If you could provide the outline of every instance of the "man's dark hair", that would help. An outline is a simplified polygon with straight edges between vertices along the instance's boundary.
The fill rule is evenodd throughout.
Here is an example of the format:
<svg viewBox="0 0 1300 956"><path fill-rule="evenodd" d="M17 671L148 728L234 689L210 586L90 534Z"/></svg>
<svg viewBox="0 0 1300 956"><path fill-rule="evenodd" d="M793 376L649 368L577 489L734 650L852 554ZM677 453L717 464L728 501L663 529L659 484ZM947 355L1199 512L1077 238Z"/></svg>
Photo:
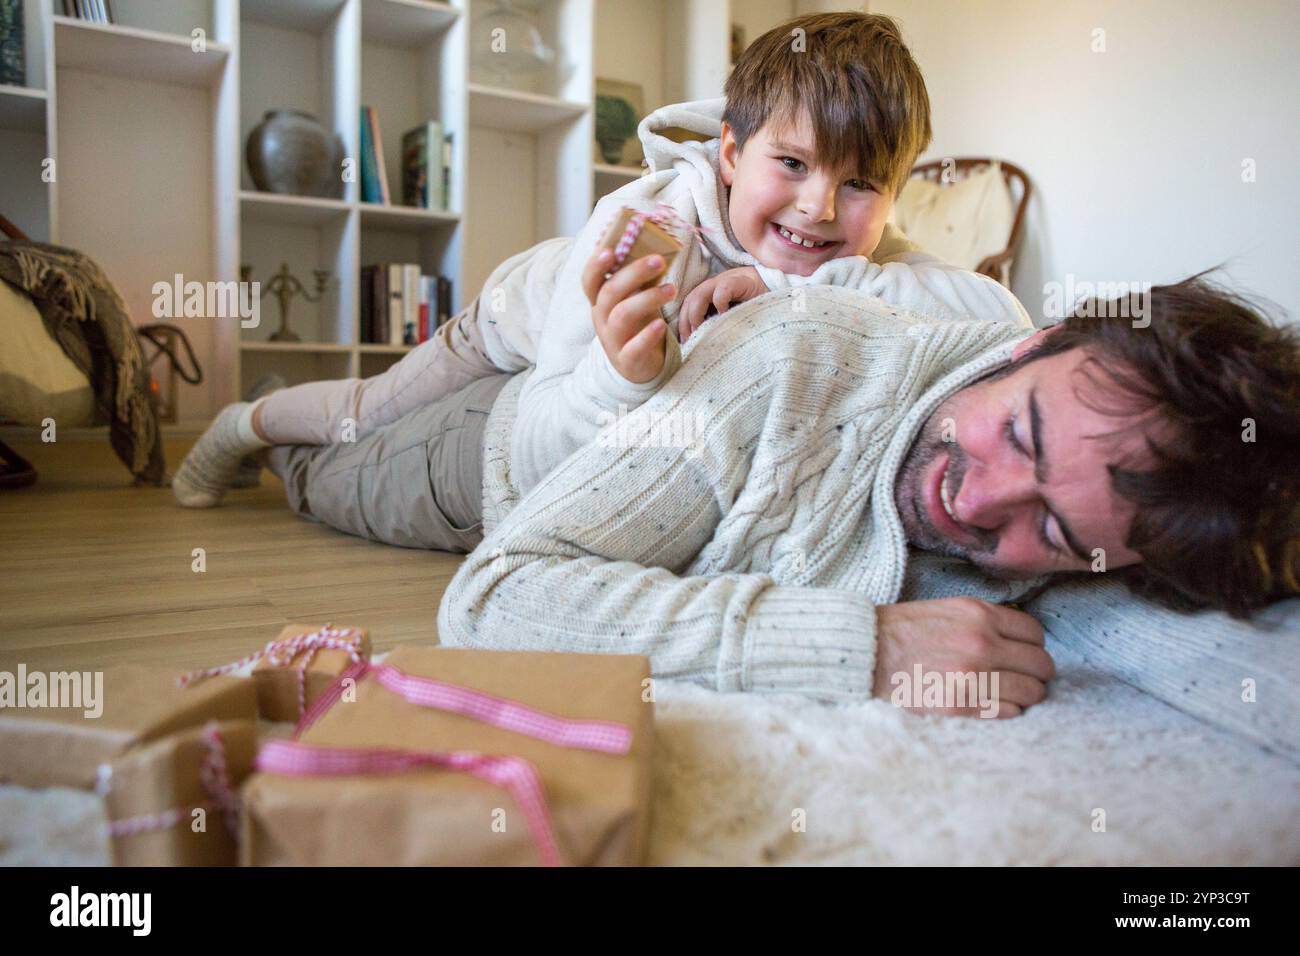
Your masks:
<svg viewBox="0 0 1300 956"><path fill-rule="evenodd" d="M1136 505L1136 515L1125 545L1142 556L1144 562L1122 572L1134 592L1180 610L1215 608L1241 618L1274 601L1300 592L1300 329L1271 324L1243 298L1204 279L1208 270L1185 280L1103 303L1095 299L1082 303L1041 346L1021 359L1029 362L1079 347L1088 352L1091 379L1120 400L1096 411L1150 414L1165 425L1146 437L1156 467L1139 471L1110 465L1115 491Z"/></svg>

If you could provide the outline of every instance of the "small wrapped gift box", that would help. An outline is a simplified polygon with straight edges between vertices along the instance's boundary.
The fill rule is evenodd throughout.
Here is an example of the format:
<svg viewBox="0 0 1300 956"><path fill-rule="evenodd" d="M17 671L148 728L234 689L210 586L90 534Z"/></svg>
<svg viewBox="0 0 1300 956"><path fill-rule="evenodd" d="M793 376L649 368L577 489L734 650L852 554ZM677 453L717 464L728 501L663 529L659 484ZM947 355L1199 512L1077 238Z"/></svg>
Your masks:
<svg viewBox="0 0 1300 956"><path fill-rule="evenodd" d="M89 789L95 785L98 767L137 746L212 720L257 719L257 696L251 681L228 677L215 678L192 688L181 687L178 673L161 667L129 665L103 670L98 716L88 715L86 707L0 709L0 781L32 787L66 786Z"/></svg>
<svg viewBox="0 0 1300 956"><path fill-rule="evenodd" d="M639 211L630 207L624 207L618 211L602 236L600 246L613 251L615 256L608 272L613 273L632 261L653 254L661 255L666 266L662 274L666 274L678 252L682 251L683 245L672 232L678 220L672 207L661 204L660 209L654 212ZM659 283L662 277L658 276L646 283L646 287Z"/></svg>
<svg viewBox="0 0 1300 956"><path fill-rule="evenodd" d="M331 703L327 694L304 718L297 741L273 741L265 746L243 792L240 858L244 865L634 865L643 863L649 816L654 707L647 692L648 660L641 656L505 652L402 645L379 666L364 666L352 692Z"/></svg>
<svg viewBox="0 0 1300 956"><path fill-rule="evenodd" d="M252 770L257 744L255 721L214 721L202 727L191 728L135 748L101 767L97 788L104 800L114 866L235 866L239 822L237 789Z"/></svg>
<svg viewBox="0 0 1300 956"><path fill-rule="evenodd" d="M354 627L320 627L298 624L286 625L274 643L282 649L263 655L252 672L257 688L259 710L263 719L274 721L297 721L305 708L310 706L349 666L359 660L368 660L372 651L367 630Z"/></svg>
<svg viewBox="0 0 1300 956"><path fill-rule="evenodd" d="M238 661L188 674L182 679L187 685L200 686L206 679L239 671L251 664L260 717L273 722L296 722L307 708L351 665L369 659L371 651L370 639L366 629L328 624L322 625L287 624L277 637L259 650Z"/></svg>

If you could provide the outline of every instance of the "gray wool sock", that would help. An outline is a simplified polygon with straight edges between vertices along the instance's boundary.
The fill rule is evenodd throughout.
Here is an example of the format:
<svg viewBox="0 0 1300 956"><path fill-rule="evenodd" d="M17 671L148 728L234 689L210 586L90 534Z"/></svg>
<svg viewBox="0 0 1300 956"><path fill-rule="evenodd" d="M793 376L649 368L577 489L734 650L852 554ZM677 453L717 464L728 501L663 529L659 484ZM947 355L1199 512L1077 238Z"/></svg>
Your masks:
<svg viewBox="0 0 1300 956"><path fill-rule="evenodd" d="M235 479L244 456L269 444L257 436L251 425L252 403L238 402L223 409L186 456L172 479L173 494L182 506L196 508L212 507L218 504Z"/></svg>

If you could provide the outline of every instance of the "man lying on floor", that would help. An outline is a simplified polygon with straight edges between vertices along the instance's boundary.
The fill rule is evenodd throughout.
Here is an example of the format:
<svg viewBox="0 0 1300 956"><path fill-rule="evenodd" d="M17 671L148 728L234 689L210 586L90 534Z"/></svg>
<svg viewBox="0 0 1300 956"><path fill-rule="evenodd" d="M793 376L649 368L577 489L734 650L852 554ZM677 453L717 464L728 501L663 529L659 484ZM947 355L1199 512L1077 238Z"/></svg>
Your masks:
<svg viewBox="0 0 1300 956"><path fill-rule="evenodd" d="M1135 590L1174 606L1215 606L1242 615L1297 591L1300 455L1300 336L1271 327L1239 301L1196 277L1125 303L1098 303L1051 329L1034 333L999 322L920 322L856 290L829 287L769 293L706 323L676 375L652 398L562 463L520 501L510 489L508 452L521 376L478 381L461 397L419 410L353 446L296 446L271 453L295 510L351 532L400 544L452 548L478 532L474 481L435 502L429 476L450 455L471 458L482 433L484 539L463 563L439 606L438 633L443 644L492 648L647 654L655 676L693 679L721 690L797 692L828 700L888 699L897 673L993 672L998 678L1001 717L1041 701L1054 670L1035 619L1005 606L1059 574L1123 570ZM937 707L942 713L974 713L976 708Z"/></svg>

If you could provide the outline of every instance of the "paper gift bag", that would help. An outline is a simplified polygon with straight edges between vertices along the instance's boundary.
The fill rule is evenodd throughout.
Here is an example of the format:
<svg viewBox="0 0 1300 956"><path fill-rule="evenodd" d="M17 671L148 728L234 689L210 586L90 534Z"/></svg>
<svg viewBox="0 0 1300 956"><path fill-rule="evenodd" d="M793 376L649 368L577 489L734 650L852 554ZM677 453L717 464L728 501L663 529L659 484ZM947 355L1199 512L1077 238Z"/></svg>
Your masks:
<svg viewBox="0 0 1300 956"><path fill-rule="evenodd" d="M528 762L538 775L562 862L573 865L642 864L649 822L650 764L653 747L653 706L646 689L649 661L641 656L480 651L455 648L401 646L381 666L393 674L425 678L479 691L572 721L609 721L631 737L621 754L565 746L460 713L419 705L368 674L356 683L355 699L341 698L300 734L301 744L333 750L505 755ZM240 861L247 865L537 865L540 853L525 811L507 789L466 772L418 768L401 771L318 778L257 771L244 787Z"/></svg>
<svg viewBox="0 0 1300 956"><path fill-rule="evenodd" d="M257 719L256 693L251 681L228 677L213 678L191 687L181 687L178 672L155 666L123 665L102 671L102 714L88 717L84 707L0 709L0 781L34 787L63 786L92 788L98 767L134 747L212 720Z"/></svg>
<svg viewBox="0 0 1300 956"><path fill-rule="evenodd" d="M273 644L289 648L286 652L264 654L251 673L257 687L259 712L263 719L274 721L298 721L304 706L309 706L358 658L368 660L372 651L368 632L361 628L290 624L285 626ZM333 635L327 644L352 643L355 649L327 646L311 639L314 634Z"/></svg>
<svg viewBox="0 0 1300 956"><path fill-rule="evenodd" d="M673 220L663 213L646 213L624 206L616 215L602 236L599 246L614 251L614 258L609 271L614 272L631 262L648 255L657 254L664 258L665 268L662 274L647 282L645 287L659 283L667 273L675 257L684 246L670 231Z"/></svg>
<svg viewBox="0 0 1300 956"><path fill-rule="evenodd" d="M203 727L191 728L132 749L102 768L98 785L108 815L113 864L119 866L229 866L237 864L238 810L236 791L251 771L257 747L256 724L252 721L211 722Z"/></svg>

